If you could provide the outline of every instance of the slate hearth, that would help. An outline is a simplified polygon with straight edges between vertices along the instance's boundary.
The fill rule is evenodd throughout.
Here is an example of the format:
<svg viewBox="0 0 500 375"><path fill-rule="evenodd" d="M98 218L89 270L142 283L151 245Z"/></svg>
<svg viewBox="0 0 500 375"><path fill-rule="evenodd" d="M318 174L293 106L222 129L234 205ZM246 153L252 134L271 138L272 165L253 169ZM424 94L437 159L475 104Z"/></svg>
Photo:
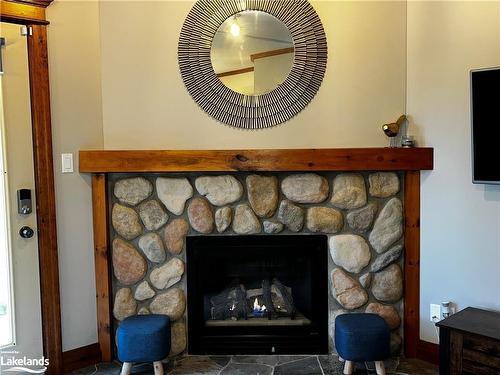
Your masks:
<svg viewBox="0 0 500 375"><path fill-rule="evenodd" d="M167 375L343 375L343 363L334 355L321 355L319 356L232 356L190 356L180 357L164 365ZM437 367L418 360L412 360L395 358L385 362L387 373L411 375L438 375ZM73 372L71 375L120 375L120 363L113 362L90 367ZM355 374L360 375L370 375L375 374L373 363L358 363ZM133 370L133 374L152 375L153 371L150 364L136 365Z"/></svg>

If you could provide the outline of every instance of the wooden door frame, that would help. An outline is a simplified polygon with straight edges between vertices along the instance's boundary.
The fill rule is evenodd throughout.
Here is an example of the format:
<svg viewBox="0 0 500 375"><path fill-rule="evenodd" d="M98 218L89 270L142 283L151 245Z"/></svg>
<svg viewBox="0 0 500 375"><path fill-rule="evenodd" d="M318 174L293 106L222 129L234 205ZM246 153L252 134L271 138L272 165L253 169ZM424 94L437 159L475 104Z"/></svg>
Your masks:
<svg viewBox="0 0 500 375"><path fill-rule="evenodd" d="M59 281L55 195L50 104L49 77L46 22L45 15L45 7L49 5L51 1L10 1L0 0L0 21L25 25L31 27L31 35L27 36L28 59L31 107L35 188L36 199L40 280L43 355L49 359L48 374L62 374L62 340Z"/></svg>

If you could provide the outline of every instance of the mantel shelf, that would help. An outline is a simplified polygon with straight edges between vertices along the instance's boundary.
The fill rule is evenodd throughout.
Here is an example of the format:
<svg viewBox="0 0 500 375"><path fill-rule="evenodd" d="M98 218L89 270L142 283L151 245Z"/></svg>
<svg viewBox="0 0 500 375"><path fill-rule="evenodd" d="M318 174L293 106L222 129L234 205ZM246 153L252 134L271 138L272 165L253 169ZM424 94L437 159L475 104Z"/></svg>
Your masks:
<svg viewBox="0 0 500 375"><path fill-rule="evenodd" d="M405 171L433 170L433 148L339 148L337 149L262 149L240 150L81 150L79 154L79 171L86 173L134 172L138 173L159 172L224 172L247 171L380 171L398 170Z"/></svg>

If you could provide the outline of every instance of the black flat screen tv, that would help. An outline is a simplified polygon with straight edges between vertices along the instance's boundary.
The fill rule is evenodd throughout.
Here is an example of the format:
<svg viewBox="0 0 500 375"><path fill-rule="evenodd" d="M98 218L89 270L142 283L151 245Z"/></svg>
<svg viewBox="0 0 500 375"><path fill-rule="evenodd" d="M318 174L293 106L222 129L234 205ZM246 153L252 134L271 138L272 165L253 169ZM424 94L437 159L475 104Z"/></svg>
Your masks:
<svg viewBox="0 0 500 375"><path fill-rule="evenodd" d="M471 117L472 139L472 177L473 183L484 184L500 184L500 76L500 67L470 71L471 95Z"/></svg>

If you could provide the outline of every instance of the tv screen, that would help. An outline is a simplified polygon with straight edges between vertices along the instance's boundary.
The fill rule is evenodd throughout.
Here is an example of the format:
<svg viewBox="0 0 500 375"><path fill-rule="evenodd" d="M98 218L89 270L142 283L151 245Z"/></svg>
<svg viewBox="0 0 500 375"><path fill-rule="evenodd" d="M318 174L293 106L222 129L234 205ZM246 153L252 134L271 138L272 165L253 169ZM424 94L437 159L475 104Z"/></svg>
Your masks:
<svg viewBox="0 0 500 375"><path fill-rule="evenodd" d="M471 103L472 149L472 164L473 183L500 184L500 155L499 151L500 147L500 67L498 68L475 70L471 71Z"/></svg>

